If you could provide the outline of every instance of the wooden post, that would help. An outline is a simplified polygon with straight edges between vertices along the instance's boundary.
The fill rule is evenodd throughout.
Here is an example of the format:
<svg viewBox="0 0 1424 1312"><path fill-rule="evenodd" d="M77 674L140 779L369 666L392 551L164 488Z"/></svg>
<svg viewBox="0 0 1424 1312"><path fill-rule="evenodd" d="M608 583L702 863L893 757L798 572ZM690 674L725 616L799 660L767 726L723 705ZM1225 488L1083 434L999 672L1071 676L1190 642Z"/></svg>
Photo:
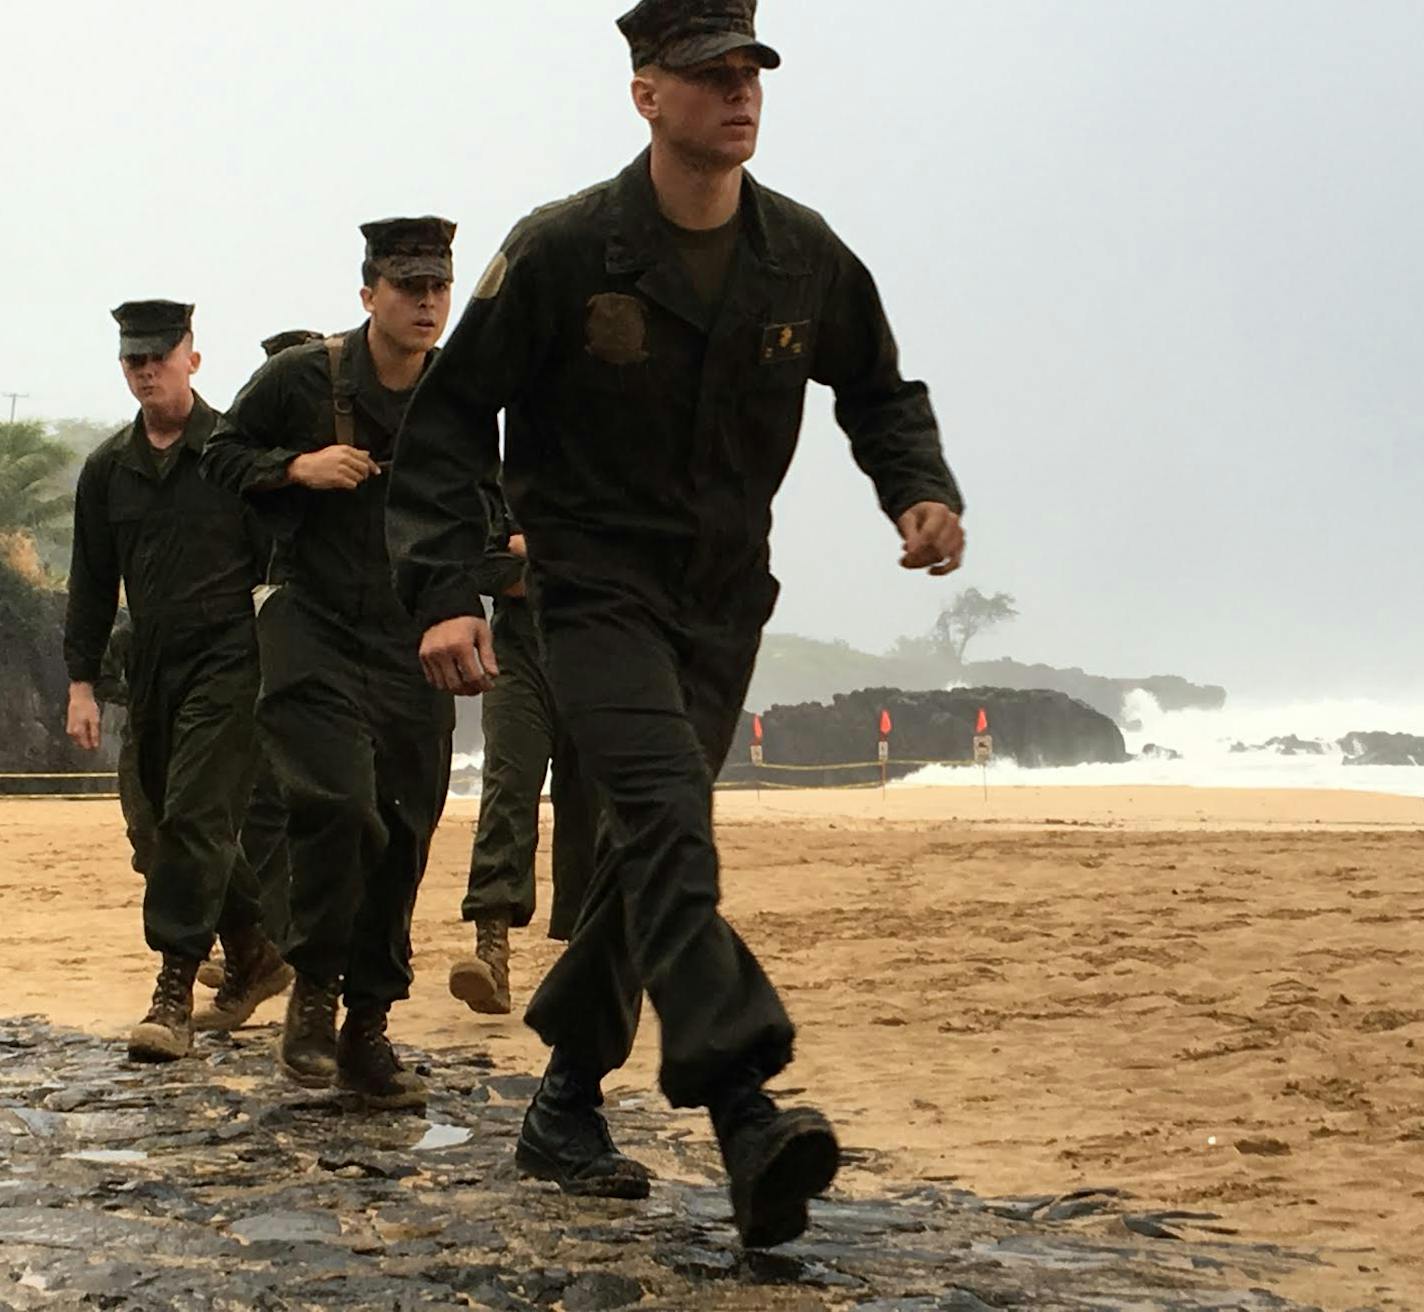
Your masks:
<svg viewBox="0 0 1424 1312"><path fill-rule="evenodd" d="M993 740L991 735L987 733L982 733L975 736L974 741L974 759L981 768L985 801L988 801L987 782L987 766L993 755Z"/></svg>

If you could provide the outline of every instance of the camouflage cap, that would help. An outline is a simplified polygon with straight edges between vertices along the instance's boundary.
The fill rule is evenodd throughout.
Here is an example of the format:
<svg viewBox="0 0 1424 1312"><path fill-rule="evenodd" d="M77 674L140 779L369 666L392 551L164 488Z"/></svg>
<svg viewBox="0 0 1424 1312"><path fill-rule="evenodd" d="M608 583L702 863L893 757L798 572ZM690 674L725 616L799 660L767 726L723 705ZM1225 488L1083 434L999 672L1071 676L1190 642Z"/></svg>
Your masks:
<svg viewBox="0 0 1424 1312"><path fill-rule="evenodd" d="M313 330L288 330L273 335L262 341L261 345L264 352L269 358L291 347L323 339L324 335Z"/></svg>
<svg viewBox="0 0 1424 1312"><path fill-rule="evenodd" d="M618 20L618 27L630 45L634 70L650 64L676 70L714 59L736 49L747 49L766 68L778 68L782 57L773 49L755 39L756 0L644 0Z"/></svg>
<svg viewBox="0 0 1424 1312"><path fill-rule="evenodd" d="M128 301L110 312L120 328L120 356L148 355L166 356L190 330L195 306L165 300Z"/></svg>
<svg viewBox="0 0 1424 1312"><path fill-rule="evenodd" d="M456 229L454 222L435 216L415 218L393 218L365 223L360 229L366 240L366 260L372 263L382 275L393 280L424 277L453 281L453 263L451 246Z"/></svg>

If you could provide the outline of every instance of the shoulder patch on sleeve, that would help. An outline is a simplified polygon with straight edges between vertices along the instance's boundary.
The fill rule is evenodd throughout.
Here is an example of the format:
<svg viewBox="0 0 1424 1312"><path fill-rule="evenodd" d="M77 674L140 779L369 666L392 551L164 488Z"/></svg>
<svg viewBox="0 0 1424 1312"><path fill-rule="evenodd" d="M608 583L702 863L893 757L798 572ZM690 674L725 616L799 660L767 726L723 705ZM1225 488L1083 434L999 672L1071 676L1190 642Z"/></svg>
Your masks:
<svg viewBox="0 0 1424 1312"><path fill-rule="evenodd" d="M495 256L482 275L472 295L472 300L490 300L497 297L504 283L510 264L505 253L501 250Z"/></svg>

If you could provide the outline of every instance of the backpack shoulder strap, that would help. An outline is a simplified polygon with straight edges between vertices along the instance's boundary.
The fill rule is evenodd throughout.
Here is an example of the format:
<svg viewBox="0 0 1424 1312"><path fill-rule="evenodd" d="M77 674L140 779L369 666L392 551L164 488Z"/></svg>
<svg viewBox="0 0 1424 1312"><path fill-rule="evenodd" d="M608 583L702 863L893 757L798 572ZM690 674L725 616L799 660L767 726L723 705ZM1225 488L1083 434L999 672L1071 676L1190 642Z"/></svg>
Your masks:
<svg viewBox="0 0 1424 1312"><path fill-rule="evenodd" d="M334 335L324 339L328 357L332 396L334 438L338 445L357 446L356 440L352 400L339 386L345 341L341 335Z"/></svg>

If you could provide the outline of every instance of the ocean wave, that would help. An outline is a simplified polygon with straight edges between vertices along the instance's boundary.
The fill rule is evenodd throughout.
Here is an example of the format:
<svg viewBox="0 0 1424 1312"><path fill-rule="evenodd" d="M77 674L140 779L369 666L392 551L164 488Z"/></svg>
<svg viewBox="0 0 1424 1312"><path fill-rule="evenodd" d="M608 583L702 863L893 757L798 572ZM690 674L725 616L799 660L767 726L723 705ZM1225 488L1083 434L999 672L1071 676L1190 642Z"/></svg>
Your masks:
<svg viewBox="0 0 1424 1312"><path fill-rule="evenodd" d="M999 759L988 766L988 782L1002 786L1087 786L1166 785L1211 788L1342 789L1424 797L1424 767L1347 765L1337 742L1353 732L1381 731L1424 735L1424 704L1391 702L1364 698L1289 702L1230 702L1218 710L1164 710L1151 695L1138 689L1125 700L1123 719L1132 726L1123 733L1133 760L1123 764L1030 769ZM900 782L899 786L980 786L979 770L929 767ZM1322 745L1322 754L1289 754L1260 745L1291 736ZM1149 744L1179 754L1179 760L1142 756Z"/></svg>

